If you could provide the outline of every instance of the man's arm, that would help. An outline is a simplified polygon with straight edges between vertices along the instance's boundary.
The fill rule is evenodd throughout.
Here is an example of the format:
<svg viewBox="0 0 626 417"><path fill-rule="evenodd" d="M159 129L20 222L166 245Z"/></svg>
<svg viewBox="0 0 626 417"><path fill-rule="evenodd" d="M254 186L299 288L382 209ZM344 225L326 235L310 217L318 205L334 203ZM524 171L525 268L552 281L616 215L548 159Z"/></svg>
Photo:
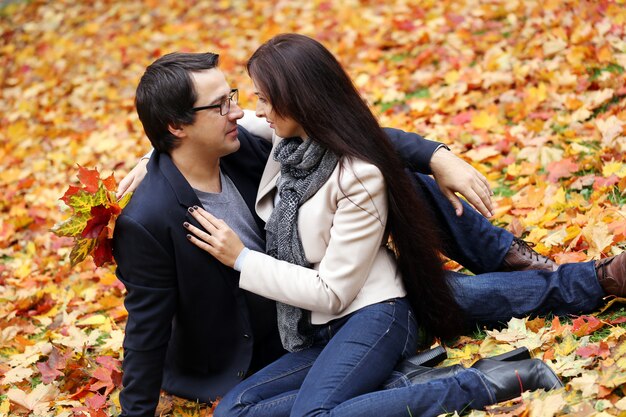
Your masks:
<svg viewBox="0 0 626 417"><path fill-rule="evenodd" d="M421 173L433 175L441 191L455 208L457 216L462 215L463 207L459 198L455 193L461 194L482 214L489 218L493 212L491 197L492 193L487 179L469 164L449 151L445 145L425 139L419 135L391 128L384 128L386 133L408 168Z"/></svg>
<svg viewBox="0 0 626 417"><path fill-rule="evenodd" d="M116 222L114 245L114 253L117 264L117 275L126 288L125 306L128 312L128 319L125 331L123 371L123 387L120 397L123 417L153 417L158 404L167 347L170 338L172 321L176 308L177 292L173 262L170 255L148 231L128 216L121 215Z"/></svg>
<svg viewBox="0 0 626 417"><path fill-rule="evenodd" d="M274 133L274 129L270 128L269 124L263 119L255 116L255 111L243 109L244 116L238 120L238 124L254 135L267 141L271 143L273 139Z"/></svg>
<svg viewBox="0 0 626 417"><path fill-rule="evenodd" d="M453 205L458 216L462 215L463 207L459 198L455 193L459 193L482 214L487 217L492 216L493 208L491 197L492 193L488 182L484 176L466 162L449 151L443 144L425 139L420 135L391 128L384 128L386 133L409 169L422 173L433 175L442 192ZM125 193L133 191L143 179L147 171L146 167L148 154L123 178L119 185L117 194L120 199ZM264 122L254 116L251 111L245 111L245 115L240 124L255 135L265 140L272 140L273 130Z"/></svg>

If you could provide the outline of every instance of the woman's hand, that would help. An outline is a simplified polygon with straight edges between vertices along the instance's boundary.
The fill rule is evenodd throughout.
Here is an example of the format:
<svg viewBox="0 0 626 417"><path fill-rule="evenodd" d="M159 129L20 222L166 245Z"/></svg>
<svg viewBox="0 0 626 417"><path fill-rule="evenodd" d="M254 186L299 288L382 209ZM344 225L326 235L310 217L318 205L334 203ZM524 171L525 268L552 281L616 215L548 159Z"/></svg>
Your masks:
<svg viewBox="0 0 626 417"><path fill-rule="evenodd" d="M149 158L146 157L141 159L135 167L120 181L116 195L118 200L128 193L133 192L138 186L144 178L147 173L147 166Z"/></svg>
<svg viewBox="0 0 626 417"><path fill-rule="evenodd" d="M492 217L494 210L491 198L493 194L490 188L489 183L485 177L469 164L446 149L441 148L433 154L430 165L434 177L441 191L448 199L454 207L457 216L461 216L463 212L463 207L460 199L455 193L463 195L467 200L471 204L485 217Z"/></svg>
<svg viewBox="0 0 626 417"><path fill-rule="evenodd" d="M243 244L236 233L222 220L216 218L202 208L195 206L188 209L192 215L206 231L204 231L188 223L184 223L184 227L191 233L186 236L192 243L210 254L223 264L232 268L239 255L244 248Z"/></svg>

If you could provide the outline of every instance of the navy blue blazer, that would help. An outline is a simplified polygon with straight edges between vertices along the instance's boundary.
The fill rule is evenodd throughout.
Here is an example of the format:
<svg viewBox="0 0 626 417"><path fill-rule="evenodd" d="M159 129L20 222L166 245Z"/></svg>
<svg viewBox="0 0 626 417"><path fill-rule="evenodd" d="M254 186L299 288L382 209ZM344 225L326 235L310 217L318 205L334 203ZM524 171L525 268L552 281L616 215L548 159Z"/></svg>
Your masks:
<svg viewBox="0 0 626 417"><path fill-rule="evenodd" d="M174 395L203 402L222 396L250 373L271 362L284 353L278 336L274 302L240 289L238 285L239 273L217 261L207 253L188 242L182 222L196 223L186 209L200 203L195 193L167 154L155 152L148 163L148 173L116 222L113 247L118 277L126 288L125 306L129 313L124 338L123 385L120 400L123 409L122 416L153 416L161 388ZM254 202L262 172L272 145L239 127L240 151L220 159L220 168L232 179L262 231L265 224L255 215ZM429 174L430 157L439 144L424 139L418 135L393 129L385 130L410 168Z"/></svg>

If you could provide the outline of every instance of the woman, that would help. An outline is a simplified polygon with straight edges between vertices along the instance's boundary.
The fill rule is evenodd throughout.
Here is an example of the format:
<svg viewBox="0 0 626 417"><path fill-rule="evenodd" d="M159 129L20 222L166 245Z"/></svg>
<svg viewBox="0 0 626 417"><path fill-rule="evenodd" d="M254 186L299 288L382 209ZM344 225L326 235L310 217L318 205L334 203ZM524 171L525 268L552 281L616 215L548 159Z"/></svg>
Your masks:
<svg viewBox="0 0 626 417"><path fill-rule="evenodd" d="M306 415L382 413L406 413L408 402L388 395L391 391L368 394L382 385L398 361L415 351L417 323L433 336L448 337L455 334L461 313L444 279L438 252L439 245L426 209L414 194L410 180L384 133L336 59L321 44L305 36L288 34L277 36L259 48L250 59L247 67L258 94L257 116L266 118L278 136L287 138L274 145L274 159L268 162L257 199L257 212L267 223L267 255L246 250L229 227L203 210L192 207L193 215L208 233L186 223L191 241L224 263L241 271L240 287L278 301L278 320L283 346L291 352L243 382L222 400L215 415ZM456 374L469 373L466 379L478 386L488 384L484 375L474 369L457 371L436 383L457 378ZM482 406L496 400L495 388L484 390L473 405ZM414 397L409 388L398 390L409 398ZM460 390L469 390L457 381ZM384 408L371 405L378 401Z"/></svg>

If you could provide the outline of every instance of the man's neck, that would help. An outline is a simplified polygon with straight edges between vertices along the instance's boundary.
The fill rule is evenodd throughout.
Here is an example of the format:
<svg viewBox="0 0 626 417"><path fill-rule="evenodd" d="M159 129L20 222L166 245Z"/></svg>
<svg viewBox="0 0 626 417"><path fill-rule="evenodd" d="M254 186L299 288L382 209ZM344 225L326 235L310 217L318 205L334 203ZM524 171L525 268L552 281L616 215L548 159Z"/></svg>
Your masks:
<svg viewBox="0 0 626 417"><path fill-rule="evenodd" d="M197 190L212 193L220 193L221 189L219 157L208 156L204 154L190 152L183 149L177 148L171 152L172 161L192 187Z"/></svg>

